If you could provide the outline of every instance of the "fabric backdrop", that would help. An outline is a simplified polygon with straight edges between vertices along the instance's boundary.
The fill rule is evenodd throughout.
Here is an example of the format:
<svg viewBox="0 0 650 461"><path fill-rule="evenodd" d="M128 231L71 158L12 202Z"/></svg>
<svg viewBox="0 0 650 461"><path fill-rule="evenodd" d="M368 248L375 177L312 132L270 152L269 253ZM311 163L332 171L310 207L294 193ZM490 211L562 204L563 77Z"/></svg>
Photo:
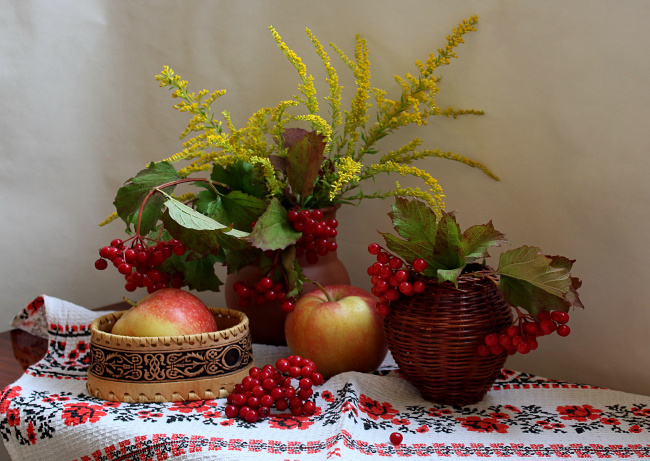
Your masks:
<svg viewBox="0 0 650 461"><path fill-rule="evenodd" d="M159 88L153 77L168 64L195 89L228 89L214 109L229 109L237 126L259 107L273 106L297 93L298 75L276 46L267 26L273 25L314 74L321 96L326 93L320 64L304 31L308 26L326 47L331 41L352 55L357 32L368 40L374 85L395 92L394 75L414 71L413 63L443 45L453 26L474 14L480 15L479 27L458 50L459 59L443 70L439 106L484 109L485 116L432 120L428 126L401 131L381 145L386 151L419 136L427 147L455 151L485 163L502 178L499 183L461 164L434 159L420 164L439 180L447 196L447 210L457 210L462 228L490 221L510 238L513 246L536 244L549 254L561 254L576 259L575 274L585 282L581 291L586 310L572 314L570 337L542 338L538 351L509 359L508 367L555 379L588 383L650 396L649 275L645 265L650 256L646 235L650 220L646 174L649 169L650 62L648 56L650 2L627 0L517 1L511 0L301 1L141 0L126 2L102 0L0 0L0 291L0 328L7 329L15 311L43 292L90 308L119 301L125 293L117 271L97 272L93 267L98 248L123 233L123 225L96 226L111 212L116 189L146 164L178 152L187 118L173 110L169 90ZM372 202L340 210L340 254L356 285L369 288L367 245L379 237L375 230L389 231L388 202ZM344 65L333 56L348 98L354 83ZM205 294L211 305L223 305L223 294Z"/></svg>

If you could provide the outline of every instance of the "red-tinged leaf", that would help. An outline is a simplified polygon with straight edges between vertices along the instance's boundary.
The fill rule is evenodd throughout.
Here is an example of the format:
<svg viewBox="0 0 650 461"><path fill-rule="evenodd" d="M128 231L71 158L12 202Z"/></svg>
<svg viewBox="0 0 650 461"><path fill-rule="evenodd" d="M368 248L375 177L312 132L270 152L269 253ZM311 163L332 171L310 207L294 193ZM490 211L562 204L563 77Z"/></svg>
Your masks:
<svg viewBox="0 0 650 461"><path fill-rule="evenodd" d="M289 145L287 157L287 178L293 192L303 198L308 196L312 193L320 168L326 157L323 155L326 145L324 136L313 131L309 132L302 130L303 136L299 140L297 134L292 136L290 142L285 139L285 145Z"/></svg>
<svg viewBox="0 0 650 461"><path fill-rule="evenodd" d="M501 278L500 284L504 297L509 304L523 308L535 315L542 310L556 310L567 311L572 304L572 300L566 296L572 290L572 279L566 267L553 267L553 263L563 266L564 262L544 255L540 252L539 248L525 246L502 253L497 271Z"/></svg>
<svg viewBox="0 0 650 461"><path fill-rule="evenodd" d="M579 278L571 276L571 287L566 296L566 299L571 307L584 308L584 306L580 300L577 290L582 286L582 282ZM553 267L564 268L568 271L571 271L574 261L563 256L559 256L549 256L552 260L551 264Z"/></svg>

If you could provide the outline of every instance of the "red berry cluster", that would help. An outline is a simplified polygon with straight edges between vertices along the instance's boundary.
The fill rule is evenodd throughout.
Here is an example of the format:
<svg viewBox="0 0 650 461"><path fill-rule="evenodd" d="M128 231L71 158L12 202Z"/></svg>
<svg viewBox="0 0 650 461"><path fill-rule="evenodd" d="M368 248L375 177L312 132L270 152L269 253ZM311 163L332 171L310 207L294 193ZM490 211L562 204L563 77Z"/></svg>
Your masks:
<svg viewBox="0 0 650 461"><path fill-rule="evenodd" d="M249 376L245 377L240 384L236 385L233 393L228 396L225 414L228 418L234 418L238 416L251 424L269 415L273 405L280 413L288 409L293 416L311 415L315 413L316 407L314 400L309 400L313 394L313 385L319 385L323 383L324 379L322 375L316 372L316 365L310 360L297 356L290 356L285 359L279 359L274 366L266 364L262 369L254 367L249 370Z"/></svg>
<svg viewBox="0 0 650 461"><path fill-rule="evenodd" d="M251 286L248 281L237 281L233 286L234 291L238 296L238 303L239 307L246 308L253 304L260 305L276 301L281 302L282 309L288 312L294 309L294 298L286 298L286 286L281 282L274 282L269 276L264 276Z"/></svg>
<svg viewBox="0 0 650 461"><path fill-rule="evenodd" d="M288 218L294 230L302 232L302 235L296 244L296 252L297 256L305 256L307 263L311 264L315 264L319 261L319 256L324 256L337 250L337 243L332 240L337 234L338 221L335 219L324 220L322 210L292 210L288 212Z"/></svg>
<svg viewBox="0 0 650 461"><path fill-rule="evenodd" d="M484 344L479 345L477 351L480 356L499 355L504 351L510 355L517 353L526 354L538 347L537 337L548 335L554 332L563 337L570 334L570 327L566 324L569 319L569 313L558 311L541 311L536 317L526 314L520 314L515 324L508 327L499 332L486 335L484 339Z"/></svg>
<svg viewBox="0 0 650 461"><path fill-rule="evenodd" d="M427 263L422 259L415 259L410 267L401 259L395 256L391 256L388 252L384 251L378 243L371 243L368 248L369 253L376 256L376 262L369 267L367 272L371 277L371 282L373 286L371 291L378 299L376 306L377 311L383 315L387 315L390 311L389 303L398 299L400 294L408 296L423 292L427 289L425 283L419 280L412 280L411 275L413 271L421 272L427 269Z"/></svg>
<svg viewBox="0 0 650 461"><path fill-rule="evenodd" d="M125 276L125 289L130 292L134 291L138 288L146 287L148 292L151 293L160 289L170 287L179 288L185 285L184 275L181 271L171 275L158 269L172 254L183 255L186 251L186 247L180 241L173 239L169 241L153 241L156 243L148 247L146 239L137 235L125 241L114 239L109 246L102 247L99 251L100 258L95 261L95 267L99 270L106 270L109 260L116 267L119 273Z"/></svg>

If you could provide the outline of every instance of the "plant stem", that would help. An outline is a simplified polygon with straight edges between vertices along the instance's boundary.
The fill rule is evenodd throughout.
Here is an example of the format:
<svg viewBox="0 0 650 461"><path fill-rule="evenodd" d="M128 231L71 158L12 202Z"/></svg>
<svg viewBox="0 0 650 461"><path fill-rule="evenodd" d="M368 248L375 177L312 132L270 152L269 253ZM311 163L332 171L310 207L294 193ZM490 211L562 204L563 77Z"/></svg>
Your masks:
<svg viewBox="0 0 650 461"><path fill-rule="evenodd" d="M218 194L218 192L215 187L215 184L229 189L228 185L213 181L209 179L203 178L185 178L181 179L162 184L158 186L151 189L145 197L142 202L139 212L138 219L136 227L136 234L140 236L140 231L141 221L144 209L147 202L152 195L156 192L162 192L163 188L174 186L178 184L190 182L206 182L212 187L214 191Z"/></svg>
<svg viewBox="0 0 650 461"><path fill-rule="evenodd" d="M123 299L126 303L133 307L137 305L137 303L124 296Z"/></svg>

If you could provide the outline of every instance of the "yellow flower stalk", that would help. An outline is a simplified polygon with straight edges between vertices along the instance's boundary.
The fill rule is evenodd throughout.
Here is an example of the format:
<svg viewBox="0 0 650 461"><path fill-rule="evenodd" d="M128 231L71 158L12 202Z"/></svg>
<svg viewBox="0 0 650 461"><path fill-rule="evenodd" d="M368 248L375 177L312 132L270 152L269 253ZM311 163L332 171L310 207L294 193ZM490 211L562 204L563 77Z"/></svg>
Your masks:
<svg viewBox="0 0 650 461"><path fill-rule="evenodd" d="M265 198L276 197L286 206L307 204L311 207L321 207L339 203L355 203L367 198L382 198L402 194L426 200L436 210L444 209L442 189L435 178L413 164L424 159L433 157L456 161L477 169L494 179L499 179L488 167L459 153L423 148L421 138L416 138L372 161L368 158L381 152L379 142L385 137L406 126L425 126L433 116L456 118L466 115L482 115L482 111L474 109L440 108L436 103L440 80L434 73L438 67L449 64L467 33L476 30L477 18L473 16L457 25L446 39L446 44L423 60L415 60L415 71L394 76L398 91L396 97L389 97L388 90L372 87L368 42L360 36L356 36L353 60L335 44L330 44L335 54L353 74L355 83L348 110L342 108L342 89L337 71L325 49L309 28L305 31L324 67L329 91L324 98L329 104L329 118L321 114L313 77L302 60L284 41L276 29L270 25L269 29L278 47L298 73L300 94L291 100L280 101L276 107L262 108L252 114L243 128L236 127L227 109L213 112L212 105L226 94L225 90L211 92L205 89L196 92L190 91L189 84L166 65L156 79L162 87L171 88L174 109L190 114L190 120L180 136L184 140L181 151L160 161L172 163L187 162L177 173L183 178L210 170L214 164L228 169L242 162L253 164L263 178ZM392 191L369 194L363 192L362 185L379 173L396 173L421 179L429 187L428 191L396 185ZM290 148L302 135L295 131L287 138L287 130L301 130L291 125L296 122L308 122L312 130L323 137L310 137L312 145L299 145L296 151ZM289 160L296 155L300 156L287 171L274 158ZM291 179L290 174L306 175L304 180ZM302 190L292 192L291 185Z"/></svg>
<svg viewBox="0 0 650 461"><path fill-rule="evenodd" d="M313 76L307 74L306 67L300 58L283 42L281 37L271 25L269 28L279 47L283 53L296 68L303 83L299 85L299 89L305 97L303 101L311 113L314 114L318 112L318 103L316 97L316 92L313 81Z"/></svg>
<svg viewBox="0 0 650 461"><path fill-rule="evenodd" d="M329 193L330 200L334 200L339 192L340 192L343 185L358 182L360 178L359 175L362 169L363 165L349 157L342 157L338 162L337 166L338 176L334 183L333 183Z"/></svg>

